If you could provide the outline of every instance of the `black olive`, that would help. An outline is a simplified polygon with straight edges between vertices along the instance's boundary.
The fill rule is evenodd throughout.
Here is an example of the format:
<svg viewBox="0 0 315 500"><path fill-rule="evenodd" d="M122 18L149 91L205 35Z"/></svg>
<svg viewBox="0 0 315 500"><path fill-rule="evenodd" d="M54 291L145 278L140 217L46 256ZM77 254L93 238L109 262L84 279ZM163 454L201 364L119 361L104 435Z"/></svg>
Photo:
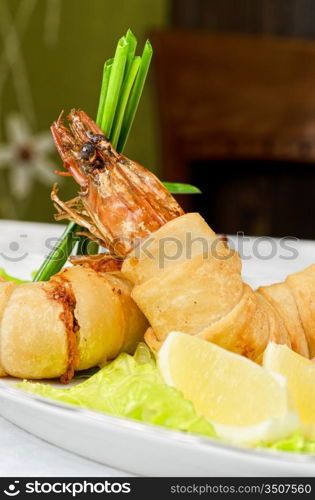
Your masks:
<svg viewBox="0 0 315 500"><path fill-rule="evenodd" d="M95 151L95 147L93 143L91 142L86 142L82 145L81 152L81 158L84 160L89 160L89 158L93 155Z"/></svg>

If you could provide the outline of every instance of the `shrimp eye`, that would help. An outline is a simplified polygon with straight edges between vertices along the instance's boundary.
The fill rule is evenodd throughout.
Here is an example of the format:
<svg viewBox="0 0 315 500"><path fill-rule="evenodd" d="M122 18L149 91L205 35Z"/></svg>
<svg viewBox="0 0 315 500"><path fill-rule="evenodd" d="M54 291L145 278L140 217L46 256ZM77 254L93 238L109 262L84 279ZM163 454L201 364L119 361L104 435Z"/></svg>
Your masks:
<svg viewBox="0 0 315 500"><path fill-rule="evenodd" d="M89 158L93 155L95 151L95 147L93 143L91 142L85 142L82 146L80 154L81 154L81 158L84 160L89 160Z"/></svg>

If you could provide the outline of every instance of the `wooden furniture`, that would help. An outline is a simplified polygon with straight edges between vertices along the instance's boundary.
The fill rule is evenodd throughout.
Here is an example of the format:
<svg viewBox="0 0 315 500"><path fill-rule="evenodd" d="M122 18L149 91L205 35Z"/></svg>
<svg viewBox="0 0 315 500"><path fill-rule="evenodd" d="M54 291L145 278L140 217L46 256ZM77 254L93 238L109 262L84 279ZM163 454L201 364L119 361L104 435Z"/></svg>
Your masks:
<svg viewBox="0 0 315 500"><path fill-rule="evenodd" d="M292 37L315 38L315 4L314 0L171 0L171 23L173 27L196 29L205 29L217 32L231 32L286 36Z"/></svg>
<svg viewBox="0 0 315 500"><path fill-rule="evenodd" d="M315 151L315 42L248 35L227 35L181 30L153 32L150 37L154 47L157 90L161 121L164 179L188 182L198 179L198 173L192 177L192 165L204 161L208 161L209 178L216 176L220 167L214 167L213 160L239 160L250 161L253 169L256 162L273 162L273 169L279 163L307 164L314 173ZM185 208L190 208L188 200Z"/></svg>

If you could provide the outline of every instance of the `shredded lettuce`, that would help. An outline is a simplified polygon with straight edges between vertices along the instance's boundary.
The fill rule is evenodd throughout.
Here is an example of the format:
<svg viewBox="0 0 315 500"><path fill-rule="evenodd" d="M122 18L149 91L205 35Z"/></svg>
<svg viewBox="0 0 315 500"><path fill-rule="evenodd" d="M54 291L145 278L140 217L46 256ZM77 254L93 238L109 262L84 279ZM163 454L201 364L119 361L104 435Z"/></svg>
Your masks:
<svg viewBox="0 0 315 500"><path fill-rule="evenodd" d="M0 268L0 277L8 281L10 281L14 282L18 284L27 283L30 281L28 280L23 280L19 278L11 276L12 275L7 274L4 268ZM31 273L31 277L34 278L35 275L36 277L37 271L32 271Z"/></svg>
<svg viewBox="0 0 315 500"><path fill-rule="evenodd" d="M26 281L20 279L9 275L6 272L3 268L0 268L0 277L8 281L11 281L17 283L17 284L26 283Z"/></svg>
<svg viewBox="0 0 315 500"><path fill-rule="evenodd" d="M176 430L215 437L215 432L210 422L197 414L191 402L187 401L177 389L166 385L163 381L155 364L147 348L141 343L134 357L123 353L117 359L98 371L87 380L68 389L54 387L47 384L28 382L18 383L18 387L44 397L109 414L130 418L139 421L157 425Z"/></svg>
<svg viewBox="0 0 315 500"><path fill-rule="evenodd" d="M315 440L309 440L304 437L301 431L298 431L286 439L280 440L268 446L263 444L259 447L267 447L270 449L287 452L294 452L315 454Z"/></svg>

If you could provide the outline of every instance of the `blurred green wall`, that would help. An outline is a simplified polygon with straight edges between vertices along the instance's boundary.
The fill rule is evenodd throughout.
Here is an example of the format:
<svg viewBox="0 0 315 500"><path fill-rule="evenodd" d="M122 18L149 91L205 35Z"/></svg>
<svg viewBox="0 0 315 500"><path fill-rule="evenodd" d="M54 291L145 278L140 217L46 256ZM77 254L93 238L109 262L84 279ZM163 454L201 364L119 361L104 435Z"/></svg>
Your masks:
<svg viewBox="0 0 315 500"><path fill-rule="evenodd" d="M113 56L117 40L130 27L138 38L138 53L142 48L146 37L150 29L167 25L168 13L168 0L1 0L9 10L13 19L24 2L32 2L34 8L24 34L17 31L24 66L33 103L34 118L33 127L34 132L46 130L63 108L66 112L73 107L82 108L94 118L96 115L102 70L104 60ZM158 171L160 157L153 83L151 72L125 153L154 171ZM36 182L32 198L18 214L18 218L32 220L52 220L52 209L49 197L49 189ZM21 111L22 96L18 100L13 80L13 74L10 69L1 97L0 105L1 143L5 142L5 117L11 111ZM62 199L67 199L75 193L75 187L72 180L66 178L60 192ZM6 218L17 217L8 207L0 216ZM5 174L0 170L0 179L2 183ZM13 35L8 26L7 36ZM3 38L0 52L3 56ZM51 32L47 33L47 21ZM56 158L60 168L61 162Z"/></svg>

